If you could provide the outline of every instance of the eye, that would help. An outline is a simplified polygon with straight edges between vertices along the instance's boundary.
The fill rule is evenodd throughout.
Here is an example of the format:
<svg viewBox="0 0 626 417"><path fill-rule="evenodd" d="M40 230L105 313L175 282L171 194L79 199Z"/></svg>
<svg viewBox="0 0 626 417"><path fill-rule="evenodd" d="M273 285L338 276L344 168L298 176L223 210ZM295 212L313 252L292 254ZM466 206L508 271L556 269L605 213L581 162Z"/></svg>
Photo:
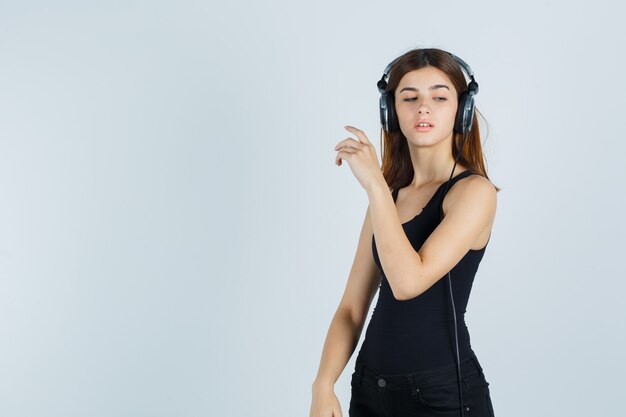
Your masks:
<svg viewBox="0 0 626 417"><path fill-rule="evenodd" d="M403 99L403 101L408 102L412 102L416 100L415 96L414 98L407 98ZM446 101L447 99L443 97L437 97L434 99L441 101Z"/></svg>

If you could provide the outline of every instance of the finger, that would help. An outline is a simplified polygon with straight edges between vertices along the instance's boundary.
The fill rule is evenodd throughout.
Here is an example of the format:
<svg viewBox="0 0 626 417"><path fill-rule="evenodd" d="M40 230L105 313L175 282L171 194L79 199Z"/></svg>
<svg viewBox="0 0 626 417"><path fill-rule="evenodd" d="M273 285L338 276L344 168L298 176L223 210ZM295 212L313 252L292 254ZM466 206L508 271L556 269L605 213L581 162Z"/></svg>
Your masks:
<svg viewBox="0 0 626 417"><path fill-rule="evenodd" d="M338 156L350 154L353 154L359 152L359 149L357 149L350 147L342 147L337 153Z"/></svg>
<svg viewBox="0 0 626 417"><path fill-rule="evenodd" d="M358 150L345 147L342 150L337 153L335 157L335 162L337 165L341 165L342 158L343 159L347 159L353 154L357 152L358 152Z"/></svg>
<svg viewBox="0 0 626 417"><path fill-rule="evenodd" d="M361 143L370 145L371 143L363 131L352 126L348 125L343 127L345 128L345 129L355 134L359 139Z"/></svg>
<svg viewBox="0 0 626 417"><path fill-rule="evenodd" d="M342 148L349 147L360 149L363 145L364 144L358 141L353 138L349 137L341 141L335 146L335 150L338 150Z"/></svg>

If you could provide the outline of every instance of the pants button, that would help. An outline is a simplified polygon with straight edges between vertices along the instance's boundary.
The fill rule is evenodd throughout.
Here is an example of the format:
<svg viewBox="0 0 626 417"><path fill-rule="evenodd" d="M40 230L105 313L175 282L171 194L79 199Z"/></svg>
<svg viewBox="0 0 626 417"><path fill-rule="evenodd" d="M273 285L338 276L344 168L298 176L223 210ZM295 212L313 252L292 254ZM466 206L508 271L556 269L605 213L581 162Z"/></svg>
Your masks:
<svg viewBox="0 0 626 417"><path fill-rule="evenodd" d="M378 385L381 387L385 387L386 385L386 381L382 378L378 380Z"/></svg>

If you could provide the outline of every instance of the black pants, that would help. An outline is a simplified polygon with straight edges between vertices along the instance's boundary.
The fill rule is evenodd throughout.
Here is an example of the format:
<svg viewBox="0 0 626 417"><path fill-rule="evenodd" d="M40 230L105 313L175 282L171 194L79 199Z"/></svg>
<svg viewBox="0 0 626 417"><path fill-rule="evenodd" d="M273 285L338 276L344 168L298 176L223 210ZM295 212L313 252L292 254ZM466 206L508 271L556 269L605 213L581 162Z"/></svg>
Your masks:
<svg viewBox="0 0 626 417"><path fill-rule="evenodd" d="M378 374L367 367L359 355L351 381L351 398L349 408L349 417L398 417L461 416L457 369L456 364L430 370L398 375L388 375ZM490 397L489 384L486 380L482 368L474 354L461 361L461 380L463 404L465 417L495 417Z"/></svg>

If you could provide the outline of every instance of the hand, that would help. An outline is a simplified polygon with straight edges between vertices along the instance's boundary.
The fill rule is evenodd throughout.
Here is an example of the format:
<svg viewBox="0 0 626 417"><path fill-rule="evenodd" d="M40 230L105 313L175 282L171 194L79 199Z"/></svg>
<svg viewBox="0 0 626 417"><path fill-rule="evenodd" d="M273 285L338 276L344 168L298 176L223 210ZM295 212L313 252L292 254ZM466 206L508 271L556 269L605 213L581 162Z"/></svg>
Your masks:
<svg viewBox="0 0 626 417"><path fill-rule="evenodd" d="M314 388L312 394L312 400L309 415L309 417L342 417L342 412L339 400L336 396L332 387L324 387L322 388Z"/></svg>
<svg viewBox="0 0 626 417"><path fill-rule="evenodd" d="M351 126L345 126L345 129L355 134L359 140L356 140L350 137L343 140L338 143L335 148L338 152L335 158L335 163L340 167L343 159L347 161L353 173L363 188L368 189L368 187L376 181L382 178L382 174L375 148L371 143L363 131Z"/></svg>

